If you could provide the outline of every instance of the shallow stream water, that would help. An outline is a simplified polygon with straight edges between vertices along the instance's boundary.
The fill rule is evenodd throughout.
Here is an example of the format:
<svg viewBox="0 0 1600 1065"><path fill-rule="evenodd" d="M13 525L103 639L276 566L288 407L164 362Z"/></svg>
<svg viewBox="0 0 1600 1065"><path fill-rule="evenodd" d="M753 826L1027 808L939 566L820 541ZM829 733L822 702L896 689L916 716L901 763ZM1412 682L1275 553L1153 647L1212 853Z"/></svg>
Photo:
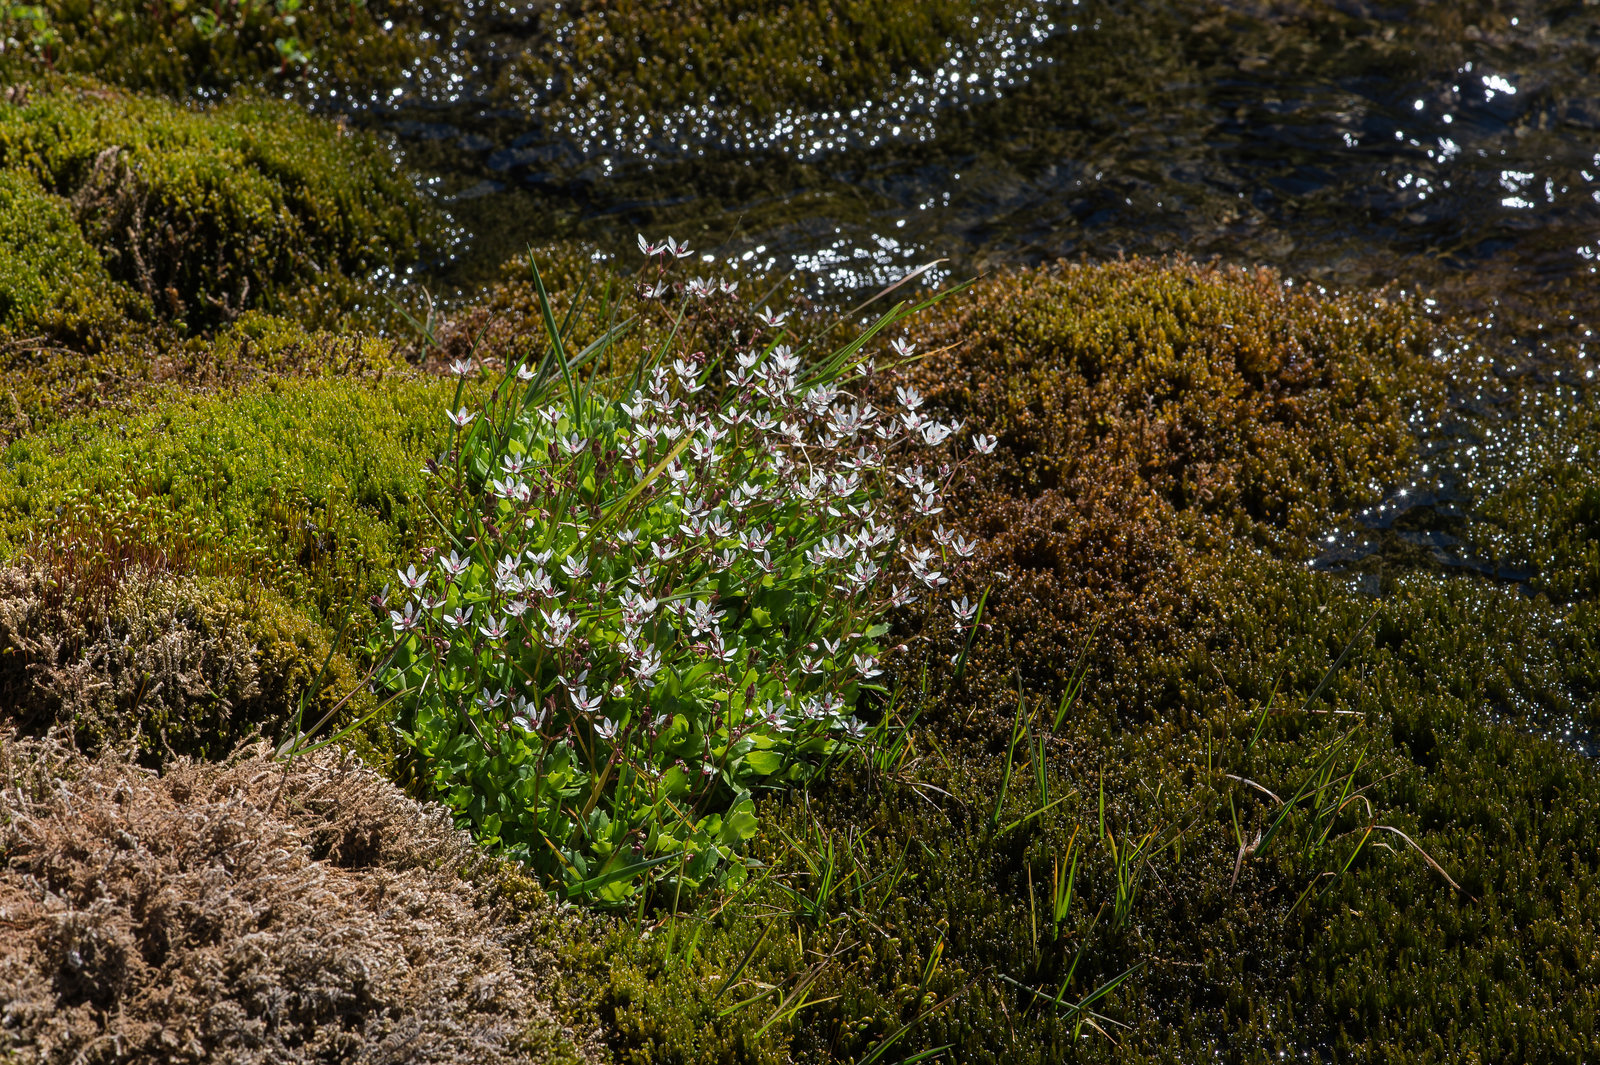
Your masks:
<svg viewBox="0 0 1600 1065"><path fill-rule="evenodd" d="M735 42L685 43L664 56L640 40L621 41L552 17L551 5L481 4L435 62L357 109L363 120L396 133L411 164L430 176L461 228L461 243L437 280L469 287L532 244L577 239L608 255L633 256L636 232L690 241L706 270L794 271L824 300L885 283L932 259L949 279L1060 258L1181 254L1278 268L1290 283L1344 288L1390 286L1471 322L1472 351L1490 353L1507 381L1586 383L1589 335L1600 294L1600 5L1589 3L1255 2L1243 0L1039 0L984 11L931 62L873 72L818 67L788 99L762 82L764 58ZM1316 562L1376 591L1384 571L1422 566L1537 586L1538 572L1512 558L1487 561L1474 542L1473 488L1459 474L1464 453L1516 435L1506 423L1507 394L1462 390L1452 424L1421 426L1426 466L1348 527L1329 530ZM642 110L627 67L633 47L639 62L703 68L660 105ZM539 56L588 56L540 81Z"/></svg>
<svg viewBox="0 0 1600 1065"><path fill-rule="evenodd" d="M872 85L818 71L819 90L789 109L688 90L646 116L626 94L580 85L584 74L537 84L517 73L523 55L561 50L532 8L485 7L451 42L447 64L421 70L371 116L401 136L412 162L435 176L467 233L459 276L468 279L533 242L572 236L627 254L638 229L695 240L700 252L804 272L821 288L875 284L929 258L947 258L955 276L1063 256L1182 253L1277 266L1294 279L1348 286L1397 282L1436 289L1453 303L1486 308L1495 297L1590 310L1600 241L1600 6L1578 2L1417 4L1057 0L986 17L933 68L890 71ZM759 56L699 56L687 47L658 61L759 69Z"/></svg>

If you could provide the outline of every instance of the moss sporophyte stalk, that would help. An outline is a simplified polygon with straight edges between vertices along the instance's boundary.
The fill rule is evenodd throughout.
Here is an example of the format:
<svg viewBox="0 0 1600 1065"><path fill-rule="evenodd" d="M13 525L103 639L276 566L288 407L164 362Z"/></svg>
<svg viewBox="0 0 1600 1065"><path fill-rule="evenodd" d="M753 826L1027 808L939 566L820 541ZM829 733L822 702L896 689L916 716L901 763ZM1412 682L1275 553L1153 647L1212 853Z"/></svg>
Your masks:
<svg viewBox="0 0 1600 1065"><path fill-rule="evenodd" d="M481 839L549 874L571 895L618 903L652 880L692 891L727 869L757 828L752 794L759 788L805 782L866 734L858 712L887 694L880 681L887 611L908 607L947 584L946 565L971 556L972 546L940 528L924 546L917 523L934 516L959 467L953 454L962 426L930 417L892 368L912 357L914 346L896 337L881 368L871 348L913 308L899 305L853 341L831 349L783 330L783 316L762 308L727 350L709 353L664 343L625 366L610 350L627 325L613 326L576 353L557 323L534 268L548 331L544 358L512 363L482 405L449 409L450 449L428 468L443 487L445 550L397 573L400 588L383 603L394 639L381 683L403 696L403 730L434 790ZM641 287L650 298L676 298L686 319L719 287L698 278L675 282L665 265L689 249L640 239L641 250L660 267ZM908 528L879 508L891 478L913 494ZM463 380L478 369L469 359L452 366ZM956 607L957 635L971 609Z"/></svg>

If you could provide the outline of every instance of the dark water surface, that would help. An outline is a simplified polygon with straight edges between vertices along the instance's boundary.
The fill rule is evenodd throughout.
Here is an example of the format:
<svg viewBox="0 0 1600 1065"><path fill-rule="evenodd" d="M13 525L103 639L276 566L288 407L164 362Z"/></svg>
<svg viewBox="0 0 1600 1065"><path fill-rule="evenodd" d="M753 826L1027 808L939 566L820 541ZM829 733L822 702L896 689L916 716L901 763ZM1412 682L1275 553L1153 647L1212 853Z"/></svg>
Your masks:
<svg viewBox="0 0 1600 1065"><path fill-rule="evenodd" d="M948 258L953 275L1060 257L1182 253L1273 265L1303 283L1421 286L1457 308L1532 301L1589 317L1600 241L1600 6L1584 3L1286 3L1060 0L974 16L975 29L933 68L892 70L877 87L843 75L830 103L831 70L817 70L818 90L792 108L717 95L715 78L644 114L628 93L604 91L609 71L592 65L539 84L518 72L524 55L562 51L534 16L499 6L472 19L450 48L451 64L416 76L374 119L401 134L412 163L435 175L467 235L454 279L468 283L531 242L577 237L615 254L630 254L636 230L694 240L697 252L806 273L818 289L869 286L930 258ZM704 54L705 48L650 59L759 72L760 56Z"/></svg>

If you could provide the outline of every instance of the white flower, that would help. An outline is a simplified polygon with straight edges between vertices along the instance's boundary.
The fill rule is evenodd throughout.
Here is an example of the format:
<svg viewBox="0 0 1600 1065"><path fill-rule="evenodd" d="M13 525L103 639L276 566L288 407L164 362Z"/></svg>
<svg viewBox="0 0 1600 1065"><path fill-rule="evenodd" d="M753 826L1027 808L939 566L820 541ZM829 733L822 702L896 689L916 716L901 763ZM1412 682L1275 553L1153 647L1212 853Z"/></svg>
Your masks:
<svg viewBox="0 0 1600 1065"><path fill-rule="evenodd" d="M574 707L584 714L591 714L601 706L603 698L601 694L597 693L592 696L588 693L587 688L583 686L579 686L576 691L568 692Z"/></svg>
<svg viewBox="0 0 1600 1065"><path fill-rule="evenodd" d="M457 375L463 377L471 373L474 369L474 365L471 359L460 359L452 362L450 366L451 372Z"/></svg>
<svg viewBox="0 0 1600 1065"><path fill-rule="evenodd" d="M530 703L524 696L518 696L512 703L509 709L513 712L512 721L529 733L535 733L543 724L548 713L547 709L538 707L536 703Z"/></svg>
<svg viewBox="0 0 1600 1065"><path fill-rule="evenodd" d="M664 246L665 249L677 258L684 258L692 254L690 247L685 243L680 245L673 238L669 236Z"/></svg>
<svg viewBox="0 0 1600 1065"><path fill-rule="evenodd" d="M504 480L491 480L491 487L494 494L512 502L527 503L531 498L531 489L524 481L509 477Z"/></svg>
<svg viewBox="0 0 1600 1065"><path fill-rule="evenodd" d="M910 411L915 411L922 405L923 399L915 388L900 386L896 388L897 399Z"/></svg>
<svg viewBox="0 0 1600 1065"><path fill-rule="evenodd" d="M603 719L599 722L595 723L594 728L597 735L604 739L609 740L613 739L619 726L608 717ZM595 696L595 704L598 705L599 701L599 697Z"/></svg>
<svg viewBox="0 0 1600 1065"><path fill-rule="evenodd" d="M560 567L570 580L578 580L588 575L589 571L587 558L574 555L563 560Z"/></svg>
<svg viewBox="0 0 1600 1065"><path fill-rule="evenodd" d="M447 412L447 416L451 422L459 428L464 428L475 419L476 413L464 408L451 412Z"/></svg>
<svg viewBox="0 0 1600 1065"><path fill-rule="evenodd" d="M704 633L716 631L718 622L727 612L714 609L713 604L708 601L701 600L695 602L686 618L690 624L692 635L699 636Z"/></svg>
<svg viewBox="0 0 1600 1065"><path fill-rule="evenodd" d="M880 576L881 570L877 563L869 559L859 558L855 561L853 570L846 574L846 579L859 590L863 590Z"/></svg>
<svg viewBox="0 0 1600 1065"><path fill-rule="evenodd" d="M891 341L891 348L897 357L904 359L912 356L915 352L916 344L898 338Z"/></svg>
<svg viewBox="0 0 1600 1065"><path fill-rule="evenodd" d="M508 630L505 621L499 618L491 618L487 624L479 627L479 632L489 640L499 640L503 638Z"/></svg>
<svg viewBox="0 0 1600 1065"><path fill-rule="evenodd" d="M658 247L645 238L642 234L637 234L638 245L641 251L646 257L653 256L665 250L665 246Z"/></svg>
<svg viewBox="0 0 1600 1065"><path fill-rule="evenodd" d="M420 619L414 603L406 603L403 613L399 611L389 611L392 625L402 631L410 631L416 627Z"/></svg>
<svg viewBox="0 0 1600 1065"><path fill-rule="evenodd" d="M570 679L564 675L558 675L558 682L570 692L583 686L586 682L589 670L586 668Z"/></svg>
<svg viewBox="0 0 1600 1065"><path fill-rule="evenodd" d="M557 442L563 452L569 456L577 455L587 448L590 442L588 438L581 437L575 433L564 436L557 436Z"/></svg>
<svg viewBox="0 0 1600 1065"><path fill-rule="evenodd" d="M500 705L506 699L506 693L502 690L485 690L478 695L475 701L482 708L486 710L492 709Z"/></svg>
<svg viewBox="0 0 1600 1065"><path fill-rule="evenodd" d="M737 649L725 646L723 636L719 631L713 630L707 642L707 648L711 657L723 663L732 663L737 656Z"/></svg>
<svg viewBox="0 0 1600 1065"><path fill-rule="evenodd" d="M937 421L930 421L922 426L922 432L925 443L931 447L935 447L943 443L951 434L953 430L951 426L945 425Z"/></svg>
<svg viewBox="0 0 1600 1065"><path fill-rule="evenodd" d="M974 434L972 438L973 447L978 454L988 455L994 451L997 444L997 437L992 435Z"/></svg>
<svg viewBox="0 0 1600 1065"><path fill-rule="evenodd" d="M441 556L439 560L440 567L449 577L454 578L458 577L470 567L470 559L461 559L453 549L448 558Z"/></svg>
<svg viewBox="0 0 1600 1065"><path fill-rule="evenodd" d="M788 316L788 312L770 312L765 305L755 316L765 325L770 328L776 328L781 327Z"/></svg>
<svg viewBox="0 0 1600 1065"><path fill-rule="evenodd" d="M474 608L468 607L463 611L459 606L454 613L446 613L442 619L446 625L452 628L465 627L469 626Z"/></svg>
<svg viewBox="0 0 1600 1065"><path fill-rule="evenodd" d="M549 631L549 642L556 647L563 647L572 634L576 627L576 620L572 617L559 609L552 612L547 610L541 611L541 615Z"/></svg>
<svg viewBox="0 0 1600 1065"><path fill-rule="evenodd" d="M656 673L661 669L662 662L659 652L652 646L647 646L642 651L631 668L634 675L641 684L648 684Z"/></svg>
<svg viewBox="0 0 1600 1065"><path fill-rule="evenodd" d="M781 733L794 732L794 727L786 718L780 709L776 708L770 699L766 701L764 719L767 724Z"/></svg>
<svg viewBox="0 0 1600 1065"><path fill-rule="evenodd" d="M864 680L881 675L882 670L877 668L877 663L875 657L868 655L852 655L852 663L857 671Z"/></svg>
<svg viewBox="0 0 1600 1065"><path fill-rule="evenodd" d="M418 574L413 564L405 571L396 571L402 586L413 591L420 589L427 582L427 572Z"/></svg>
<svg viewBox="0 0 1600 1065"><path fill-rule="evenodd" d="M531 577L525 577L522 582L523 590L545 598L554 598L556 594L552 580L541 566Z"/></svg>
<svg viewBox="0 0 1600 1065"><path fill-rule="evenodd" d="M654 598L647 598L638 592L624 591L619 597L619 604L623 615L641 621L646 619L653 615L658 606L658 601Z"/></svg>
<svg viewBox="0 0 1600 1065"><path fill-rule="evenodd" d="M948 583L948 578L943 577L940 571L934 570L926 564L914 561L909 565L913 575L927 587L931 590L936 589L941 585Z"/></svg>

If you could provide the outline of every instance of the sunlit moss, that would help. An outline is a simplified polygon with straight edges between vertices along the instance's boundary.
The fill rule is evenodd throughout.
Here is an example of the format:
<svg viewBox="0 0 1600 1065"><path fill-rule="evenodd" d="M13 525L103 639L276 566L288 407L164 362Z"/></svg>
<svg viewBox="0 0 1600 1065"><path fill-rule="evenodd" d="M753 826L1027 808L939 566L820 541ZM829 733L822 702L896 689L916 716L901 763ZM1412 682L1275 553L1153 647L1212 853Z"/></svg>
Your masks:
<svg viewBox="0 0 1600 1065"><path fill-rule="evenodd" d="M91 86L58 85L23 94L21 103L0 107L0 169L29 174L48 192L69 201L73 218L113 279L142 295L158 315L189 331L214 326L250 308L273 309L306 304L301 288L339 286L414 259L425 240L423 226L435 221L419 192L371 139L348 134L283 103L246 99L204 112ZM329 298L322 294L308 300L313 308Z"/></svg>
<svg viewBox="0 0 1600 1065"><path fill-rule="evenodd" d="M1001 276L941 305L916 331L933 353L914 372L931 403L1000 438L996 456L951 503L957 518L981 536L980 557L960 593L976 598L990 586L989 619L996 629L978 652L969 681L975 699L1004 713L1019 666L1030 684L1059 688L1093 628L1109 662L1144 653L1149 643L1187 643L1194 557L1233 539L1298 558L1336 512L1376 497L1407 468L1413 419L1443 408L1443 380L1426 355L1430 325L1405 305L1369 297L1321 297L1289 290L1271 273L1136 261ZM1160 692L1147 686L1125 692L1128 713L1141 716Z"/></svg>
<svg viewBox="0 0 1600 1065"><path fill-rule="evenodd" d="M45 191L31 173L0 170L0 330L12 337L53 336L83 343L106 331L119 329L121 316L147 317L150 311L134 293L113 281L95 249L87 242L74 219L68 202Z"/></svg>

